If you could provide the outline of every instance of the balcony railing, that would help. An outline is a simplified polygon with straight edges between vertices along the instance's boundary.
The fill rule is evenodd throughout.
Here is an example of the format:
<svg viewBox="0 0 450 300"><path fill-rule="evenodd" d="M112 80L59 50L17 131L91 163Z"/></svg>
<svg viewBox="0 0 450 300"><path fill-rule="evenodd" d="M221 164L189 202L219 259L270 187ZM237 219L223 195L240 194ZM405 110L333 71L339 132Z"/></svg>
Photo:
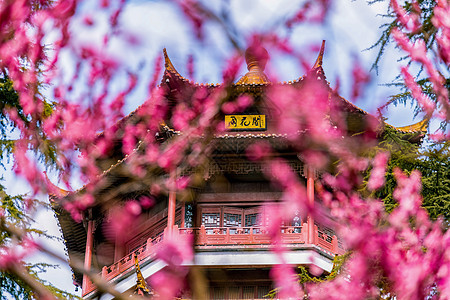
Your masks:
<svg viewBox="0 0 450 300"><path fill-rule="evenodd" d="M269 245L273 242L268 232L262 227L206 227L202 225L200 228L179 228L175 226L174 230L182 234L194 234L195 249L204 249L228 246L232 247L239 245L246 246L255 248L259 245ZM164 237L164 233L154 238L150 238L142 245L112 265L103 267L101 274L102 278L109 281L115 278L124 272L134 267L134 255L136 255L139 261L154 258L156 245L162 241ZM305 223L301 226L282 226L280 229L280 238L283 244L294 246L301 244L306 244L308 240L307 233L307 224ZM315 225L314 228L313 244L329 254L343 254L344 250L341 244L335 235L331 236L319 230ZM90 281L82 292L83 296L88 294L97 288Z"/></svg>
<svg viewBox="0 0 450 300"><path fill-rule="evenodd" d="M208 247L222 246L227 245L231 246L240 245L269 245L273 242L267 231L261 227L208 227L202 226L199 228L182 228L178 230L182 233L194 234L195 246L203 248ZM302 231L302 226L285 226L281 228L281 241L286 244L304 244L306 240Z"/></svg>

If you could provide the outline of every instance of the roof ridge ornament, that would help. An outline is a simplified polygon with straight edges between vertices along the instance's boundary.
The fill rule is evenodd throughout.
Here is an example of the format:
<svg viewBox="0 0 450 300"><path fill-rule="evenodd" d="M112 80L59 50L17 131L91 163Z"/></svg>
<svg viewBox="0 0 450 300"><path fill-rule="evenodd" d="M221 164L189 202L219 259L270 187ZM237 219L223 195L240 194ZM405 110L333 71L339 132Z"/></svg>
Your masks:
<svg viewBox="0 0 450 300"><path fill-rule="evenodd" d="M263 47L259 45L255 45L247 48L245 52L245 58L247 65L248 72L236 82L237 85L246 84L266 84L271 83L267 76L264 72L265 67L269 57L268 51Z"/></svg>
<svg viewBox="0 0 450 300"><path fill-rule="evenodd" d="M320 68L322 68L323 63L323 59L325 47L325 40L323 40L322 43L319 53L319 54L314 65L313 64L312 70Z"/></svg>
<svg viewBox="0 0 450 300"><path fill-rule="evenodd" d="M145 296L149 296L153 295L153 291L148 287L147 283L144 278L144 277L141 272L139 264L138 256L134 253L133 252L135 269L137 277L136 285L134 294L136 295Z"/></svg>
<svg viewBox="0 0 450 300"><path fill-rule="evenodd" d="M57 186L51 182L46 171L43 171L44 176L44 180L46 181L48 187L48 191L47 192L50 197L55 197L57 198L64 197L70 193L70 191L68 191Z"/></svg>
<svg viewBox="0 0 450 300"><path fill-rule="evenodd" d="M165 63L165 69L171 72L179 74L179 73L175 68L172 63L167 53L166 48L163 48L163 51Z"/></svg>
<svg viewBox="0 0 450 300"><path fill-rule="evenodd" d="M403 126L397 127L395 126L394 128L403 132L409 132L407 133L418 132L426 132L428 129L429 122L429 118L425 117L424 119L420 121L410 125Z"/></svg>

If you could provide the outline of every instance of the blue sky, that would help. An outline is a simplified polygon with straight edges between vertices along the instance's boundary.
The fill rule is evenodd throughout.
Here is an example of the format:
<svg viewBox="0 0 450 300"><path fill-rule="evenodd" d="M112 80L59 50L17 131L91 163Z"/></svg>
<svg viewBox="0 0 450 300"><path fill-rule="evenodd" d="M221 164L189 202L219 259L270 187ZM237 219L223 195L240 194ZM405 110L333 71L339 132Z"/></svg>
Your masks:
<svg viewBox="0 0 450 300"><path fill-rule="evenodd" d="M133 110L145 100L146 88L144 82L148 82L151 75L154 59L166 47L170 57L175 66L182 75L187 75L186 66L188 55L193 55L195 62L195 80L201 82L212 82L216 83L221 81L221 70L232 49L217 26L207 27L204 43L198 43L193 37L191 29L184 17L169 1L128 1L124 12L120 20L120 27L124 32L132 33L141 39L140 46L131 47L118 39L113 41L108 49L103 50L123 62L127 69L139 73L142 83L135 92L131 94L126 107L128 112ZM323 39L327 40L324 61L324 68L329 82L334 86L339 78L341 85L341 95L350 100L350 78L353 56L357 56L368 69L377 55L376 50L363 51L376 41L380 33L379 26L383 23L383 19L375 15L385 12L386 3L375 4L369 7L364 0L337 0L324 26L299 26L290 33L290 39L296 49L305 49L305 53L314 63L317 53L307 53L308 46L312 43L319 44ZM240 43L254 31L272 29L284 35L288 34L273 24L291 14L300 1L292 0L277 1L265 0L250 0L242 1L234 0L229 2L232 19L238 34ZM363 97L357 104L367 111L374 112L394 91L390 88L378 86L392 81L400 70L396 62L400 55L391 49L381 63L380 72L377 77L373 72L373 81ZM72 27L73 32L81 43L100 45L101 36L107 28L107 15L99 11L93 1L85 1L78 14L91 14L97 25L92 28L85 28L79 20ZM281 56L276 53L271 53L271 58L267 68L276 74L281 81L294 80L305 73L294 59ZM69 291L74 291L70 271L67 265L62 265L61 270L51 271L44 277L58 286ZM400 126L410 124L420 120L413 120L411 109L389 109L387 117L390 124ZM53 213L40 211L37 216L38 226L47 229L51 235L60 236L59 230L53 217ZM7 174L7 185L10 193L23 193L27 191L26 183ZM69 52L62 56L60 67L67 81L74 70ZM60 242L47 243L49 247L56 249L60 254L64 255L64 245ZM220 7L222 1L208 1L209 5ZM46 257L37 256L32 260L51 261ZM122 84L120 75L117 79L117 90ZM247 71L244 64L241 71L242 75Z"/></svg>
<svg viewBox="0 0 450 300"><path fill-rule="evenodd" d="M293 14L296 7L303 1L295 0L272 1L268 0L222 1L205 1L208 6L218 11L223 1L229 3L230 20L237 32L237 39L241 46L245 48L245 40L254 32L266 32L272 30L283 36L287 36L294 48L314 62L317 54L309 50L311 44L318 45L323 39L327 40L324 62L324 68L328 79L332 86L336 85L338 78L341 85L340 94L350 100L351 83L349 80L354 57L356 57L369 69L377 54L376 50L364 51L378 39L380 33L379 26L386 20L376 15L385 12L387 3L376 3L370 6L363 0L335 0L330 14L324 24L320 26L308 24L295 27L290 33L277 24ZM128 102L127 111L131 111L145 100L146 84L151 76L154 59L162 53L162 48L166 47L172 62L181 74L187 76L186 65L189 55L193 55L195 69L194 80L202 83L221 82L221 71L232 52L232 47L225 37L222 30L216 25L205 27L205 39L200 44L193 36L190 24L178 9L169 1L145 1L128 1L118 26L122 32L139 37L140 44L131 46L119 38L112 40L105 52L121 61L128 69L140 75L142 85L137 89ZM357 104L369 112L374 112L393 92L392 88L387 88L379 85L391 82L400 71L396 60L400 58L398 51L389 50L382 61L378 76L372 71L372 82L365 96ZM95 26L89 28L78 23L74 32L81 43L100 44L102 35L107 27L108 18L105 13L99 13L94 2L84 2L80 13L90 14L96 22ZM275 75L281 81L294 80L305 73L295 58L271 52L267 70ZM413 122L403 110L390 110L386 116L391 124L400 126ZM66 75L71 73L65 70L70 70L70 54L63 61ZM246 73L246 65L242 64L241 75ZM116 88L121 86L120 78Z"/></svg>

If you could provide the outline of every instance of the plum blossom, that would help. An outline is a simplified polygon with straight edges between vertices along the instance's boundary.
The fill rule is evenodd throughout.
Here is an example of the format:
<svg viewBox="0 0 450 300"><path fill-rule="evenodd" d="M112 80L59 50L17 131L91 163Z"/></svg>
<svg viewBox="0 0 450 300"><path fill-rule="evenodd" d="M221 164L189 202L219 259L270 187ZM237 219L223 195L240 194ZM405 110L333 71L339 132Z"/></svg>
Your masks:
<svg viewBox="0 0 450 300"><path fill-rule="evenodd" d="M6 112L20 133L20 139L15 148L15 172L26 179L32 186L34 194L49 190L36 161L27 153L41 144L37 128L41 125L43 133L57 146L59 166L63 168L62 180L67 186L78 170L86 186L86 193L69 202L61 203L77 222L81 222L86 209L95 205L93 192L102 175L97 163L110 155L119 136L123 152L128 155L129 171L141 180L150 168L159 168L168 173L190 166L203 166L211 148L206 141L224 129L217 116L243 111L255 103L255 99L245 95L228 102L227 86L235 82L242 64L242 55L236 52L229 60L222 74L224 85L211 91L205 87L183 91L187 96L174 104L166 101L166 87L156 87L162 68L162 55L155 59L153 73L149 78L147 101L131 115L142 120L142 124L120 123L130 94L142 79L122 66L107 50L115 37L122 38L132 47L138 42L130 33L120 33L120 17L126 1L111 2L104 0L97 5L99 9L109 8L109 32L103 36L100 47L93 44L79 43L70 30L73 17L82 1L37 1L45 7L34 13L33 1L18 0L0 2L0 68L7 70L17 92L26 117L25 122L14 109ZM327 170L333 156L340 160L334 176L323 171L316 193L335 219L336 228L352 255L340 276L333 281L317 285L308 285L306 292L300 290L294 269L284 263L279 230L283 220L290 218L295 210L319 216L318 209L308 203L304 183L285 160L273 159L276 153L267 142L255 144L247 149L247 156L271 170L265 174L272 184L282 189L279 206L271 208L273 221L267 229L273 241L274 251L281 263L272 269L271 275L283 299L300 299L305 292L313 299L358 299L379 297L379 284L386 282L398 299L424 299L437 289L444 300L450 293L450 232L443 232L441 221L431 222L422 207L420 174L414 172L409 176L396 169L395 174L398 185L393 195L399 204L390 215L385 214L380 200L364 199L354 191L362 182L361 172L367 168L368 160L355 154L363 147L346 135L346 118L337 98L320 75L312 73L291 85L274 85L267 88L266 95L274 112L273 121L275 131L285 135L290 149L318 170ZM165 234L164 241L156 251L156 257L168 265L149 279L162 299L174 299L184 285L188 269L182 265L193 260L192 239L175 231ZM406 67L402 69L403 80L428 116L436 115L448 120L448 92L423 40L412 43L406 33L393 28L392 35L399 46L415 61L423 65L438 97L436 104L420 90ZM127 237L138 222L142 211L153 207L156 197L167 190L183 190L195 183L188 175L161 182L151 181L148 189L152 196L128 201L121 207L116 206L109 211L110 226L118 237ZM450 4L444 0L438 0L432 21L439 30L437 37L439 57L448 64L449 60ZM289 28L306 21L319 22L324 21L333 1L305 1L284 23ZM203 40L207 23L218 21L198 0L174 1L189 19L198 38ZM296 54L286 37L269 32L252 34L247 45L265 44L284 54ZM26 254L20 251L36 248L25 240L21 245L0 248L0 269L7 269L13 264L21 264ZM415 1L413 12L408 15L396 0L392 0L391 5L400 23L408 33L416 32L421 26L420 12ZM380 152L372 162L373 169L368 186L371 190L382 188L388 155ZM44 101L35 92L40 81L54 85L53 94L57 103L50 117L43 118ZM352 72L354 84L352 94L354 98L359 97L370 78L356 62ZM67 84L56 68L65 49L72 54L74 73ZM48 25L57 33L54 51L47 59L43 44ZM373 144L376 140L378 121L370 120L362 143ZM184 136L175 135L163 143L160 134L168 126L161 120L168 120L173 129L185 132ZM127 73L126 87L115 94L112 85L120 72ZM96 22L91 15L81 16L81 25L91 28ZM194 76L193 60L189 56L188 74ZM47 73L39 74L38 65L41 60ZM87 90L78 95L76 91L81 83ZM296 55L304 66L308 65L301 55ZM141 154L136 150L139 143L143 145ZM0 218L4 219L5 211L0 208ZM435 138L449 138L442 133Z"/></svg>
<svg viewBox="0 0 450 300"><path fill-rule="evenodd" d="M353 99L356 100L361 96L361 94L365 87L370 81L370 74L365 71L358 60L353 64L352 75L353 80L352 89L352 94L351 94Z"/></svg>
<svg viewBox="0 0 450 300"><path fill-rule="evenodd" d="M416 9L410 14L408 14L403 7L399 4L397 0L390 0L390 4L395 13L396 13L397 19L402 25L405 28L409 31L413 33L417 32L420 28L421 27L420 14L420 8L417 4L417 2L413 1L413 7Z"/></svg>
<svg viewBox="0 0 450 300"><path fill-rule="evenodd" d="M281 299L302 299L303 295L297 282L297 276L292 267L285 264L281 264L274 266L271 270L271 276L277 289L277 296Z"/></svg>
<svg viewBox="0 0 450 300"><path fill-rule="evenodd" d="M401 72L402 75L406 85L411 91L412 96L416 99L423 110L427 115L431 116L435 110L436 106L434 102L427 96L423 93L420 87L415 81L413 77L411 75L406 67L402 67Z"/></svg>
<svg viewBox="0 0 450 300"><path fill-rule="evenodd" d="M371 190L376 190L380 188L384 185L385 181L385 176L387 163L389 159L389 154L386 152L381 152L383 153L378 153L375 157L372 164L373 166L370 177L368 183L368 188Z"/></svg>
<svg viewBox="0 0 450 300"><path fill-rule="evenodd" d="M175 231L166 231L163 242L159 244L156 253L156 257L168 265L159 272L150 277L150 284L155 290L158 295L161 299L172 299L180 293L180 289L184 286L184 281L189 269L182 264L184 264L192 262L194 256L192 248L192 237L189 235L182 235Z"/></svg>

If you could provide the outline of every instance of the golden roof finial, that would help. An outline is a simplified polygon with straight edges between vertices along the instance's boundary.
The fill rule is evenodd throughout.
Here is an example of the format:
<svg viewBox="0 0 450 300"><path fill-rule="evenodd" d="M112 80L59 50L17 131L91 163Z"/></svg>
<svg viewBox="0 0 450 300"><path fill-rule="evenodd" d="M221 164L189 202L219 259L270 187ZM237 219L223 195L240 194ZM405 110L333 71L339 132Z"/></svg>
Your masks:
<svg viewBox="0 0 450 300"><path fill-rule="evenodd" d="M245 59L247 64L247 68L249 71L253 68L259 67L258 68L262 71L264 71L266 63L267 63L269 56L267 51L264 47L260 46L250 46L245 52Z"/></svg>
<svg viewBox="0 0 450 300"><path fill-rule="evenodd" d="M266 84L270 82L267 77L264 73L265 66L268 60L269 56L267 50L261 46L252 46L248 48L245 52L245 58L247 65L248 72L241 78L239 80L236 84Z"/></svg>
<svg viewBox="0 0 450 300"><path fill-rule="evenodd" d="M315 63L312 68L313 70L319 68L321 68L323 63L323 59L325 46L325 40L323 40L322 43L319 53L318 57L317 58Z"/></svg>

